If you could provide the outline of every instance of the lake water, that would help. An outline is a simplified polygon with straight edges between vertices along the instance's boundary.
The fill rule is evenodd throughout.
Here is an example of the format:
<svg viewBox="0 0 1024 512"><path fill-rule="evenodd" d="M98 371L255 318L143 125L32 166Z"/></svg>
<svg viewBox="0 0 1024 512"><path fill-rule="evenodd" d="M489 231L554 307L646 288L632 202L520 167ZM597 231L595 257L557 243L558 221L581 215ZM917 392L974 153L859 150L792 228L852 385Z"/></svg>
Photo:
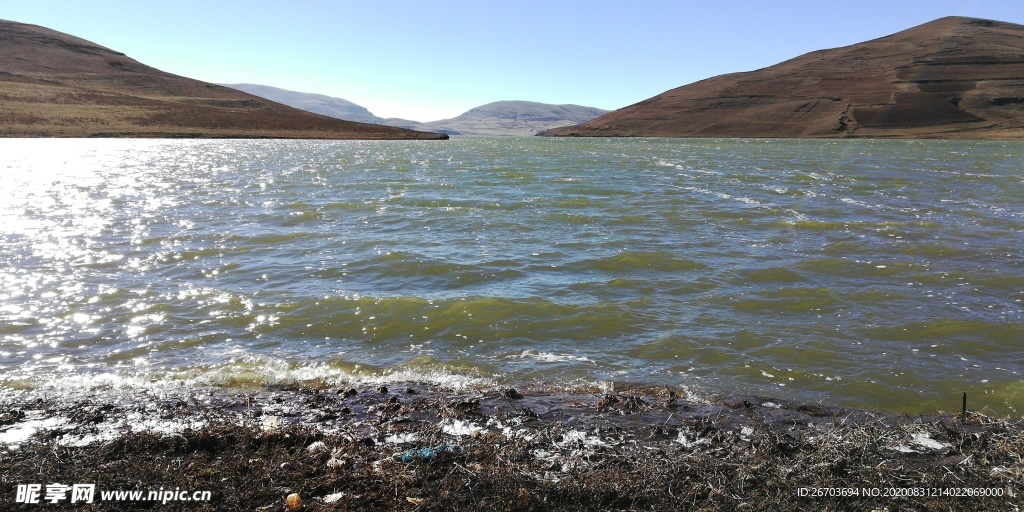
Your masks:
<svg viewBox="0 0 1024 512"><path fill-rule="evenodd" d="M683 387L697 394L733 392L918 413L959 411L961 393L969 392L972 407L1009 415L1024 412L1024 142L456 138L444 142L111 140L0 140L0 386L75 393L95 387L140 388L418 380L489 386L539 383L578 388L628 383Z"/></svg>

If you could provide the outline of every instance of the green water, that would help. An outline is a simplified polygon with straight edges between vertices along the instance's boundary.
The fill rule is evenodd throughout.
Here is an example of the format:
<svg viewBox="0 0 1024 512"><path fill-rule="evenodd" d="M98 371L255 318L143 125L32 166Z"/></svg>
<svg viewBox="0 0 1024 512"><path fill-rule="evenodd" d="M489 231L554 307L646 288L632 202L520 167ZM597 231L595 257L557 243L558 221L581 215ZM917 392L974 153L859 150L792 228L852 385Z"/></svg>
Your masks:
<svg viewBox="0 0 1024 512"><path fill-rule="evenodd" d="M630 383L680 386L699 394L734 392L919 413L958 410L962 392L969 392L972 407L1010 415L1024 410L1024 358L1017 356L1024 341L1024 143L1020 142L459 138L443 142L75 140L0 140L0 378L5 386L76 391L83 388L230 385L411 379L482 386L540 382L569 387Z"/></svg>

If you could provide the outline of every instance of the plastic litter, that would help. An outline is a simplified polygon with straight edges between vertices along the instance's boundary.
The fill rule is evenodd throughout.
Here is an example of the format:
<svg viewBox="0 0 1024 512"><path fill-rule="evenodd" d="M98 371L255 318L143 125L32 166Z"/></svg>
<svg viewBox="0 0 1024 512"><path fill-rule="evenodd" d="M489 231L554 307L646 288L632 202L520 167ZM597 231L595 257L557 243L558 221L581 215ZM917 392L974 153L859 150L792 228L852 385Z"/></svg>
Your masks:
<svg viewBox="0 0 1024 512"><path fill-rule="evenodd" d="M453 452L458 450L458 447L453 445L438 445L434 447L427 447L416 450L415 449L404 452L401 456L401 462L410 463L419 460L429 460L434 458L441 452Z"/></svg>

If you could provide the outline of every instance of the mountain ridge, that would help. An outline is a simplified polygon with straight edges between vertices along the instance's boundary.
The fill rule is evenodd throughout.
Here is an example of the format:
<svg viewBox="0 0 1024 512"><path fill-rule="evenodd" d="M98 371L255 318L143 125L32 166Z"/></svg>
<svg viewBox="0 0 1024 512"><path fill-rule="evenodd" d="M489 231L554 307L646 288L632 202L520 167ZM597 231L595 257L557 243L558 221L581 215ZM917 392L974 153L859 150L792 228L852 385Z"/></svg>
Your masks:
<svg viewBox="0 0 1024 512"><path fill-rule="evenodd" d="M134 60L122 53L81 38L36 25L0 20L0 137L178 137L201 138L312 138L335 139L445 139L444 135L345 121L310 113L232 89L164 72Z"/></svg>
<svg viewBox="0 0 1024 512"><path fill-rule="evenodd" d="M299 109L344 120L374 124L386 124L387 119L376 116L364 107L345 99L318 93L301 92L265 85L246 83L239 83L233 84L221 83L220 85L235 89ZM413 120L408 123L419 124Z"/></svg>
<svg viewBox="0 0 1024 512"><path fill-rule="evenodd" d="M532 135L547 129L578 124L592 119L610 111L572 104L550 104L519 100L504 100L489 103L475 107L453 118L425 122L396 118L381 118L371 113L368 109L346 99L315 93L298 92L266 85L244 83L240 84L219 84L297 108L346 120L379 124L416 130L458 135Z"/></svg>
<svg viewBox="0 0 1024 512"><path fill-rule="evenodd" d="M539 134L550 136L767 137L808 137L831 138L856 137L925 138L1024 138L1024 26L979 18L946 17L880 38L838 48L816 50L758 70L719 75L672 89L577 126L548 130Z"/></svg>

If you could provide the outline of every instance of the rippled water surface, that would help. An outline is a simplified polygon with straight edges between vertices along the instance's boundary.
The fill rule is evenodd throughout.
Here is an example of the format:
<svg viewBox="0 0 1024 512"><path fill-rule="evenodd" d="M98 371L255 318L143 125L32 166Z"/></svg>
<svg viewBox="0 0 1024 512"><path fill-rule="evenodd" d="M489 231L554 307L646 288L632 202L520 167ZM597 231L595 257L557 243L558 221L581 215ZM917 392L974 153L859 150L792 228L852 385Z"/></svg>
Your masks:
<svg viewBox="0 0 1024 512"><path fill-rule="evenodd" d="M971 394L971 406L1008 414L1024 411L1024 143L1020 142L463 138L440 142L77 140L0 140L0 378L6 386L33 388L157 383L241 384L390 378L493 383L545 382L567 386L614 382L683 386L696 392L732 392L924 413L958 410L961 392Z"/></svg>

